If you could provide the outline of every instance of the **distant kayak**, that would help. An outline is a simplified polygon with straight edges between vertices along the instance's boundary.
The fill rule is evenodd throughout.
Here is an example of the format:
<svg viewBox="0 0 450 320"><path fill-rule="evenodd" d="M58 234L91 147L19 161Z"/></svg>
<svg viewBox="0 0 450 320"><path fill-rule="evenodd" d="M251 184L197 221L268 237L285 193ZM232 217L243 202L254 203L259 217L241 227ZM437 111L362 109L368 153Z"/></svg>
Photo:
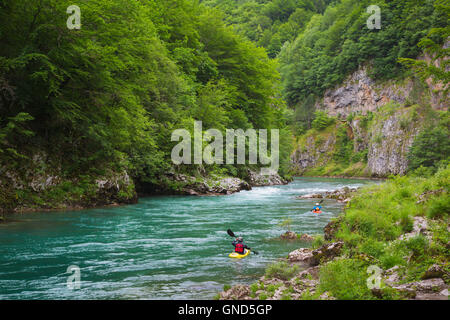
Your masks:
<svg viewBox="0 0 450 320"><path fill-rule="evenodd" d="M249 255L250 254L250 250L245 249L245 253L244 254L240 254L236 252L233 252L229 254L229 257L232 258L240 259L245 257Z"/></svg>
<svg viewBox="0 0 450 320"><path fill-rule="evenodd" d="M322 211L313 211L313 213L317 213L318 214L322 213Z"/></svg>

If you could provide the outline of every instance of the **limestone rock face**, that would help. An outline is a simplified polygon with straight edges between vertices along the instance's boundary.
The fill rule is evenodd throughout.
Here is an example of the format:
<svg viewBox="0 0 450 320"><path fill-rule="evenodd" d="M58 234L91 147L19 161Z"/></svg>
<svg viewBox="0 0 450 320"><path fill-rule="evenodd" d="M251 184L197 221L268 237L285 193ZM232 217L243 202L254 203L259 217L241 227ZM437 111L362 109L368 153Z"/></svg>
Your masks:
<svg viewBox="0 0 450 320"><path fill-rule="evenodd" d="M231 194L245 190L251 190L253 186L283 185L289 183L278 174L266 175L262 175L258 172L248 171L248 172L248 176L245 181L239 178L233 177L225 177L212 175L199 179L195 177L172 172L165 174L167 178L172 181L180 182L182 186L179 193L187 195L226 195Z"/></svg>
<svg viewBox="0 0 450 320"><path fill-rule="evenodd" d="M336 136L332 134L326 137L325 141L318 145L315 141L313 137L308 137L305 144L304 149L299 149L295 150L291 156L291 162L294 170L301 174L309 168L314 167L320 165L325 165L331 158L332 151L336 142Z"/></svg>
<svg viewBox="0 0 450 320"><path fill-rule="evenodd" d="M405 127L402 121L405 113L403 110L399 110L385 120L378 121L372 130L372 138L368 146L368 164L367 168L370 173L375 176L385 176L389 174L405 174L408 167L407 154L420 128L412 125Z"/></svg>
<svg viewBox="0 0 450 320"><path fill-rule="evenodd" d="M407 79L400 82L389 81L381 83L375 82L369 77L368 67L362 67L348 77L342 84L332 89L326 90L322 98L316 101L315 108L324 111L329 115L344 120L351 114L366 115L373 112L373 117L369 124L357 117L348 122L350 129L349 135L353 142L355 153L367 150L367 166L362 168L358 175L378 177L386 177L392 174L404 174L408 167L407 154L416 136L422 129L423 121L419 118L415 118L413 108L408 108L415 103L418 90L428 97L427 101L433 109L444 110L448 109L448 100L443 99L442 92L434 91L440 87L427 80L428 88L419 89L413 79ZM301 175L309 169L324 166L331 161L335 150L337 125L335 129L326 134L306 136L299 146L291 155L292 166L296 173Z"/></svg>
<svg viewBox="0 0 450 320"><path fill-rule="evenodd" d="M368 76L368 67L362 67L347 78L341 85L334 88L326 90L322 101L316 102L316 108L321 109L325 109L329 115L336 116L347 116L352 112L358 111L364 113L369 111L374 112L380 107L389 102L395 102L404 104L411 93L414 87L412 79L400 84L396 84L392 82L376 83ZM430 93L432 97L431 103L433 108L440 109L445 107L444 102L431 90L436 88L431 85Z"/></svg>
<svg viewBox="0 0 450 320"><path fill-rule="evenodd" d="M299 238L299 240L307 242L312 242L314 239L314 237L307 234L301 234Z"/></svg>
<svg viewBox="0 0 450 320"><path fill-rule="evenodd" d="M427 220L423 217L413 217L413 229L411 232L404 234L399 237L399 240L407 240L411 238L421 234L429 238L432 236L428 230L428 224Z"/></svg>
<svg viewBox="0 0 450 320"><path fill-rule="evenodd" d="M324 228L324 238L327 242L328 241L332 240L339 227L342 217L339 217L335 220L333 220L328 223Z"/></svg>

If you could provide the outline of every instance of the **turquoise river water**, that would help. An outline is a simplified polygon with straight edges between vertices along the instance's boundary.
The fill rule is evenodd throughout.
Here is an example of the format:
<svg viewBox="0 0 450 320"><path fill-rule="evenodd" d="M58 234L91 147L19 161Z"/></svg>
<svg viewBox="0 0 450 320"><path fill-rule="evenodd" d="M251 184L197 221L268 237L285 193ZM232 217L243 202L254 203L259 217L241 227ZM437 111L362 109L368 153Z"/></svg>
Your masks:
<svg viewBox="0 0 450 320"><path fill-rule="evenodd" d="M324 211L321 215L310 213L314 201L294 199L299 195L334 190L345 186L356 187L375 182L366 180L311 178L298 178L287 186L260 187L227 196L194 197L190 196L165 196L140 199L138 204L129 206L75 211L36 213L10 216L8 222L0 225L0 300L7 299L211 299L222 289L224 284L251 283L260 277L268 263L285 256L291 251L309 245L300 242L286 243L276 239L285 231L279 224L286 216L292 219L292 230L298 233L318 234L323 232L323 227L342 210L342 205L333 200L327 200L323 203ZM243 260L230 259L228 255L233 249L231 245L232 238L226 234L227 227L243 237L246 243L258 251L259 255L252 254ZM67 268L73 265L80 267L80 289L70 289L67 285Z"/></svg>

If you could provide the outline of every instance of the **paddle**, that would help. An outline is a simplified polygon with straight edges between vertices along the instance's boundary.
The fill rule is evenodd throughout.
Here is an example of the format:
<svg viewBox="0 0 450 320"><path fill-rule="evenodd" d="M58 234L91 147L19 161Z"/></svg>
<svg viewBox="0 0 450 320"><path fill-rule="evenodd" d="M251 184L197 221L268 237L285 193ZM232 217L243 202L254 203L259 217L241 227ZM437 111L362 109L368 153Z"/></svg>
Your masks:
<svg viewBox="0 0 450 320"><path fill-rule="evenodd" d="M236 236L231 229L228 229L227 231L228 235L230 235L232 237L237 238ZM253 249L250 249L251 253L252 251L253 253L258 255L259 253Z"/></svg>

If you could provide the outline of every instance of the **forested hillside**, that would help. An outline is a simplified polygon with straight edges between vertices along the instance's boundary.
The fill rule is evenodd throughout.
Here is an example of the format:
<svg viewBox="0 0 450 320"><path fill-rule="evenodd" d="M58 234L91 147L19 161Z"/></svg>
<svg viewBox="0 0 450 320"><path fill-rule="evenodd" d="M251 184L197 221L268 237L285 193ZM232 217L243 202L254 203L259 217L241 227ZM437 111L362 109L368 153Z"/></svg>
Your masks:
<svg viewBox="0 0 450 320"><path fill-rule="evenodd" d="M136 181L153 185L163 184L162 175L170 171L186 172L192 175L200 171L236 176L245 174L246 166L189 166L174 168L170 160L170 153L174 143L170 143L171 133L178 128L193 130L194 119L203 121L203 128L281 129L281 173L287 174L290 135L286 128L286 107L280 98L279 77L276 62L268 58L264 49L260 48L225 25L220 12L190 0L129 1L125 0L82 0L77 2L81 10L81 30L69 30L66 26L70 1L51 0L29 1L0 1L0 128L2 191L4 206L33 198L39 206L42 201L35 191L53 189L47 200L51 201L65 193L68 198L74 190L76 199L92 192L93 181L98 177L110 176L125 171L125 181L128 174ZM38 187L28 190L26 186L29 176L41 173L44 180ZM134 188L132 184L121 190L123 198L129 197Z"/></svg>
<svg viewBox="0 0 450 320"><path fill-rule="evenodd" d="M407 154L416 136L423 131L421 144L430 145L430 139L437 141L436 150L444 151L444 160L448 157L448 117L446 106L448 97L448 49L445 42L449 35L449 4L443 0L407 0L379 1L339 0L80 0L81 30L67 28L69 1L46 0L32 1L0 1L0 151L1 201L6 209L22 204L39 207L67 200L76 203L98 198L98 185L114 187L116 201L134 199L136 186L146 192L157 190L176 191L181 186L168 176L179 174L201 178L211 176L249 178L249 165L204 165L174 166L170 159L172 147L171 133L178 128L193 130L195 120L202 120L204 129L280 129L280 174L285 177L293 173L363 175L370 176L405 172L406 161L434 166L443 158L431 153ZM408 138L400 144L399 160L391 165L376 160L393 156L373 143L385 138L384 124L391 119L398 127L391 137L394 145L400 136ZM366 23L372 13L366 10L371 5L380 6L381 29L369 29ZM375 112L386 105L383 121L370 121L381 118ZM297 154L292 172L290 156L294 146ZM351 99L350 95L363 96L365 105ZM379 173L377 168L391 166L395 169ZM341 104L335 100L344 100L343 109L335 111ZM347 79L356 72L364 75ZM358 82L358 89L352 88L353 82Z"/></svg>
<svg viewBox="0 0 450 320"><path fill-rule="evenodd" d="M237 31L266 48L271 56L278 60L281 76L283 97L294 114L291 127L296 139L296 150L293 156L293 169L295 173L312 175L385 176L392 174L403 174L418 167L416 163L424 163L435 168L438 162L448 159L450 153L448 123L448 84L450 79L448 69L448 47L450 7L447 1L438 0L434 1L399 0L395 1L362 1L352 0L330 1L286 0L263 1L255 0L241 1L209 0L203 2L223 9L228 15L227 22L233 25ZM378 5L380 28L369 28L368 23L374 13L371 5ZM428 145L433 150L418 152L416 145Z"/></svg>
<svg viewBox="0 0 450 320"><path fill-rule="evenodd" d="M236 27L235 28L237 32L245 36L259 45L267 49L268 53L271 58L275 58L287 40L291 42L295 40L298 35L304 31L309 21L314 15L323 13L331 0L202 0L206 5L218 8L227 14L226 22Z"/></svg>

